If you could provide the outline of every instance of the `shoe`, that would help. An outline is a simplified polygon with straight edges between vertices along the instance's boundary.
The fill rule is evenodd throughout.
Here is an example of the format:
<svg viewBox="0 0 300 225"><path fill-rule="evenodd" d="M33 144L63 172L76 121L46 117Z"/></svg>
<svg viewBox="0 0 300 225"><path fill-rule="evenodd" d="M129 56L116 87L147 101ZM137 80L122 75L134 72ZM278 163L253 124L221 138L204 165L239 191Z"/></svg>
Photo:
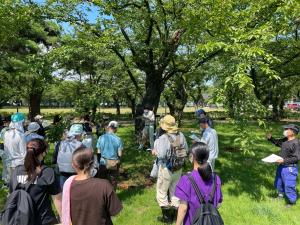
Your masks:
<svg viewBox="0 0 300 225"><path fill-rule="evenodd" d="M143 145L139 145L138 149L139 151L143 150Z"/></svg>
<svg viewBox="0 0 300 225"><path fill-rule="evenodd" d="M284 195L280 193L275 197L272 199L280 201L284 199Z"/></svg>
<svg viewBox="0 0 300 225"><path fill-rule="evenodd" d="M162 216L157 217L157 221L158 221L162 223L171 224L173 223L173 219L171 215L170 214L172 209L169 207L161 207L162 212Z"/></svg>
<svg viewBox="0 0 300 225"><path fill-rule="evenodd" d="M291 203L288 203L288 205L287 203L285 207L288 209L291 208L296 204Z"/></svg>
<svg viewBox="0 0 300 225"><path fill-rule="evenodd" d="M149 148L145 151L147 151L151 152L152 150L153 149Z"/></svg>

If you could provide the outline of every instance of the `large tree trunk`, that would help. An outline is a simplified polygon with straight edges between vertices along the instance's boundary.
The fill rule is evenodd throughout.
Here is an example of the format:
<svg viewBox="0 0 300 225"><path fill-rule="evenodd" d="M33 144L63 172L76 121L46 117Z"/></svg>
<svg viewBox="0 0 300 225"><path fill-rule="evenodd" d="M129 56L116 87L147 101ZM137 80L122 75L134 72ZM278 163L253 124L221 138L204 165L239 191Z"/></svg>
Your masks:
<svg viewBox="0 0 300 225"><path fill-rule="evenodd" d="M148 104L153 106L155 115L159 106L160 98L162 91L163 93L164 87L164 82L162 79L162 74L158 74L154 72L146 75L146 91L142 101L142 105L144 106Z"/></svg>
<svg viewBox="0 0 300 225"><path fill-rule="evenodd" d="M30 121L34 121L34 117L42 112L40 110L41 99L43 91L39 91L39 92L30 93L29 98L29 117Z"/></svg>

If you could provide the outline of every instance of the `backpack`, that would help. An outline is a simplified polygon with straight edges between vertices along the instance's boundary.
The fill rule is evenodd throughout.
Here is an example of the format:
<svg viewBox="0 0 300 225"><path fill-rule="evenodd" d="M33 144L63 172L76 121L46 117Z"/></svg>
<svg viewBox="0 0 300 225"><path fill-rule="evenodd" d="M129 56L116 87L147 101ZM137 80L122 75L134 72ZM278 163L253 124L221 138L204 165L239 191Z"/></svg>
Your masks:
<svg viewBox="0 0 300 225"><path fill-rule="evenodd" d="M216 188L216 177L214 174L213 181L213 186L209 201L207 203L205 200L203 196L200 191L200 190L195 181L193 177L189 174L187 176L191 183L193 188L195 191L198 198L200 202L200 207L196 210L196 214L194 215L192 224L190 225L224 225L224 223L221 216L218 211L217 208L214 207L213 202L215 194Z"/></svg>
<svg viewBox="0 0 300 225"><path fill-rule="evenodd" d="M175 140L174 141L170 135L167 135L171 145L171 155L169 159L168 158L167 168L171 171L173 172L178 170L182 168L184 165L185 161L187 157L187 151L185 148L184 149L180 143L180 136L178 133Z"/></svg>
<svg viewBox="0 0 300 225"><path fill-rule="evenodd" d="M15 170L13 177L12 178L13 185L12 183L13 191L9 196L7 200L3 211L1 212L0 217L1 224L6 225L30 225L34 224L35 218L35 209L33 201L31 197L28 192L29 189L31 185L31 183L23 184L19 184L17 178L17 174Z"/></svg>

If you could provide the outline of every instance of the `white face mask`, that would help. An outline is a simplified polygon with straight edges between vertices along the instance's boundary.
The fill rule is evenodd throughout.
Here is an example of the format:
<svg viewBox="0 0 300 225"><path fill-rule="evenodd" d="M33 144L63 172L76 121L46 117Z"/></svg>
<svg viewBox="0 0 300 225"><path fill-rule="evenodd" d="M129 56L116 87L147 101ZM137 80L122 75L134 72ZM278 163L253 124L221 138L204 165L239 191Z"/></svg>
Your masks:
<svg viewBox="0 0 300 225"><path fill-rule="evenodd" d="M288 137L288 130L284 130L283 135L285 136L283 137Z"/></svg>

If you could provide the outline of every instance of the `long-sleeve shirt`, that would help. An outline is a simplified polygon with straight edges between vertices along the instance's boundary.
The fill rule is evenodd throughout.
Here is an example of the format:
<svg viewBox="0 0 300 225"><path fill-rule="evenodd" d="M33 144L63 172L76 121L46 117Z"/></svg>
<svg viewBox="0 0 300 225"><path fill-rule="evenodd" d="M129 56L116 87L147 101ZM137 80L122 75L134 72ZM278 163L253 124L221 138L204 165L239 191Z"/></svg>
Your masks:
<svg viewBox="0 0 300 225"><path fill-rule="evenodd" d="M204 130L203 135L201 139L201 142L203 142L206 144L207 144L209 151L209 159L217 159L218 157L219 150L218 141L218 136L216 130L210 127L209 127Z"/></svg>
<svg viewBox="0 0 300 225"><path fill-rule="evenodd" d="M296 164L297 164L300 158L300 144L298 139L294 139L289 141L288 140L287 138L276 139L272 137L268 140L270 141L277 146L281 148L279 155L283 158L284 162L283 165Z"/></svg>

